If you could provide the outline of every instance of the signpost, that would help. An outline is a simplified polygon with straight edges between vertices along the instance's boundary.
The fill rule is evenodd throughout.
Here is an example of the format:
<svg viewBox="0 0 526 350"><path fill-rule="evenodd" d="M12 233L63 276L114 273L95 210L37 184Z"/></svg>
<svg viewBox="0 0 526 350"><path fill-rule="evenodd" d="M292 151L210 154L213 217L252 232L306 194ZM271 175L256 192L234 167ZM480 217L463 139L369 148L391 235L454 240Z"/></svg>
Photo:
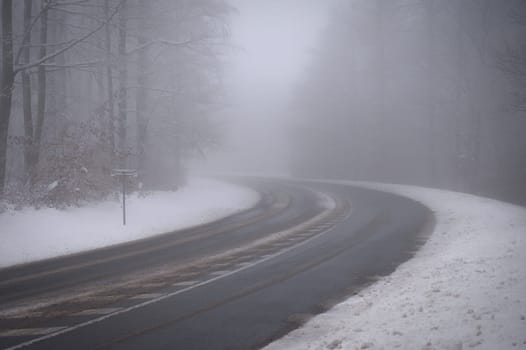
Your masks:
<svg viewBox="0 0 526 350"><path fill-rule="evenodd" d="M112 169L111 177L112 176L116 176L120 177L122 185L122 206L123 210L122 212L123 224L125 227L126 223L126 178L128 177L137 176L137 170L131 169Z"/></svg>

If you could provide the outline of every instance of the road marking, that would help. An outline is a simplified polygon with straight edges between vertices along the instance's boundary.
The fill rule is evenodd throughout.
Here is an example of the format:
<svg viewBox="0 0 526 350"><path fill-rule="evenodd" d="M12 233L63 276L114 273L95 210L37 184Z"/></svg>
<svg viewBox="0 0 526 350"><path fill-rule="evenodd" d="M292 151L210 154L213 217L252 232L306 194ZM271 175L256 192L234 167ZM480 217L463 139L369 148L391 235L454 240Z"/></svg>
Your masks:
<svg viewBox="0 0 526 350"><path fill-rule="evenodd" d="M63 326L61 327L39 328L30 328L16 329L4 330L0 330L0 337L21 337L28 336L47 335L68 328Z"/></svg>
<svg viewBox="0 0 526 350"><path fill-rule="evenodd" d="M44 313L45 312L35 311L28 311L30 312L16 313L18 314L6 315L0 316L0 320L10 320L23 319L41 317Z"/></svg>
<svg viewBox="0 0 526 350"><path fill-rule="evenodd" d="M128 299L134 300L143 299L152 299L157 298L163 295L162 293L142 293L144 294L139 294L134 296Z"/></svg>
<svg viewBox="0 0 526 350"><path fill-rule="evenodd" d="M215 267L223 267L228 266L232 263L228 262L224 262L226 263L216 263L212 265Z"/></svg>
<svg viewBox="0 0 526 350"><path fill-rule="evenodd" d="M139 309L194 289L214 282L263 263L278 256L285 254L292 250L307 244L323 235L327 234L330 230L326 230L298 243L280 250L275 253L262 256L260 259L250 264L231 271L227 273L199 282L196 281L180 282L171 285L176 286L183 286L182 283L198 282L185 288L165 294L157 298L148 300L138 304L125 308L119 310L113 313L107 314L73 326L59 330L53 333L44 335L5 349L3 350L17 350L54 337L74 331L122 314ZM350 210L346 217L350 217ZM296 228L291 228L290 230L298 229Z"/></svg>
<svg viewBox="0 0 526 350"><path fill-rule="evenodd" d="M230 270L221 270L219 271L215 271L209 274L212 275L216 276L220 275L223 275L230 272Z"/></svg>
<svg viewBox="0 0 526 350"><path fill-rule="evenodd" d="M200 281L194 280L192 281L187 281L177 282L173 284L171 285L175 287L186 286L191 286L199 282Z"/></svg>
<svg viewBox="0 0 526 350"><path fill-rule="evenodd" d="M75 300L76 303L100 302L113 302L118 300L123 296L119 295L102 295L98 296L89 296L81 297Z"/></svg>
<svg viewBox="0 0 526 350"><path fill-rule="evenodd" d="M73 314L73 316L81 316L100 315L107 315L123 309L121 308L98 308L94 309L87 309L77 313Z"/></svg>
<svg viewBox="0 0 526 350"><path fill-rule="evenodd" d="M243 262L238 264L237 266L240 267L244 267L252 264L254 262L246 261L248 262Z"/></svg>
<svg viewBox="0 0 526 350"><path fill-rule="evenodd" d="M149 283L141 284L141 287L147 289L157 289L163 287L165 287L167 284L163 282L153 282Z"/></svg>

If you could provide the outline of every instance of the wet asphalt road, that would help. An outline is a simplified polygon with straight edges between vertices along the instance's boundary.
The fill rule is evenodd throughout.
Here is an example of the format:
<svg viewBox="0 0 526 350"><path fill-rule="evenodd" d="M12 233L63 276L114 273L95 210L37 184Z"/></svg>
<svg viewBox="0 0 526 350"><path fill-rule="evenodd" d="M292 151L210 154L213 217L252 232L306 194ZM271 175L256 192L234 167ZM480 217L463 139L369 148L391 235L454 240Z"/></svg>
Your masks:
<svg viewBox="0 0 526 350"><path fill-rule="evenodd" d="M0 319L0 348L15 348L19 343L30 349L257 349L301 324L312 315L322 312L339 300L357 291L378 276L389 274L402 262L408 259L425 239L425 232L432 223L431 213L420 204L399 196L345 185L252 179L248 183L263 192L262 200L256 208L217 223L175 235L166 235L155 239L86 254L0 271L0 305L28 301L42 294L64 293L70 288L86 285L93 281L108 280L145 267L188 264L191 270L166 275L157 286L147 288L141 283L130 288L147 289L124 293L129 297L108 302L101 308L86 301L74 305L75 311L52 317L30 317L24 320ZM267 236L273 232L284 230L319 214L324 210L314 194L309 189L329 194L341 204L351 202L350 212L340 208L339 219L326 219L329 223L310 234L296 233L296 238L249 250L201 265L201 269L192 267L192 262L209 255L217 254ZM59 306L49 306L46 310L48 316ZM167 284L175 275L178 279ZM61 270L66 265L74 268ZM40 332L30 333L37 328Z"/></svg>

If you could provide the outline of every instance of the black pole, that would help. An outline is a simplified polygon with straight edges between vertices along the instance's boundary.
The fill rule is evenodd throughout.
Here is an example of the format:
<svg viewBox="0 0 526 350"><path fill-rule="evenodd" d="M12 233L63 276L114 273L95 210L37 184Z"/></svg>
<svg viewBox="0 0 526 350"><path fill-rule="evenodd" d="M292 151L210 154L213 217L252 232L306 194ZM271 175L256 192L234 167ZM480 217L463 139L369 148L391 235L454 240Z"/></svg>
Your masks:
<svg viewBox="0 0 526 350"><path fill-rule="evenodd" d="M121 176L122 182L122 189L123 213L123 225L126 225L126 176L124 175Z"/></svg>

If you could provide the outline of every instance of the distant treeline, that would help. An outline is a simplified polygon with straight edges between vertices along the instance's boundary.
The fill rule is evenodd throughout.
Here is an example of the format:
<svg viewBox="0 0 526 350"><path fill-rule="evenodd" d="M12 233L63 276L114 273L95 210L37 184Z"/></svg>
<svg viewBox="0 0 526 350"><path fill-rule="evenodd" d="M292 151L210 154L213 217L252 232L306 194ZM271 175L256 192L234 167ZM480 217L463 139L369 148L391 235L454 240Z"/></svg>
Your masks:
<svg viewBox="0 0 526 350"><path fill-rule="evenodd" d="M297 116L292 136L295 142L295 171L303 175L345 178L431 186L485 195L526 204L526 2L519 0L345 0L338 3L323 34L305 78L300 84L295 105Z"/></svg>
<svg viewBox="0 0 526 350"><path fill-rule="evenodd" d="M1 1L1 27L2 31L0 97L0 195L23 203L64 204L103 197L112 191L115 182L110 175L112 168L138 168L139 180L148 189L175 188L183 180L182 161L191 153L198 153L218 142L220 129L209 113L221 105L221 54L228 40L228 18L234 9L224 0L90 0L76 1L54 0Z"/></svg>

